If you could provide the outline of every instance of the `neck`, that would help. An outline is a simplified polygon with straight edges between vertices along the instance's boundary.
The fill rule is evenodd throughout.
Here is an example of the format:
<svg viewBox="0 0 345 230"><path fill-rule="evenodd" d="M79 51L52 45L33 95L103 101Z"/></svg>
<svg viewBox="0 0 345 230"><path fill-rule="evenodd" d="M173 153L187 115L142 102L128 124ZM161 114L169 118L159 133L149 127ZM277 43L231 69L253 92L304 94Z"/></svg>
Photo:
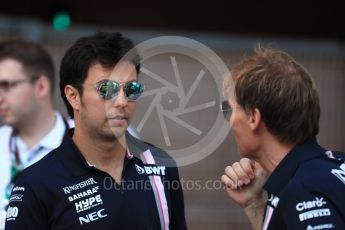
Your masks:
<svg viewBox="0 0 345 230"><path fill-rule="evenodd" d="M114 178L117 182L121 180L121 176L123 167L123 163L125 158L127 149L126 144L125 135L124 135L118 139L112 140L106 140L102 137L97 138L86 135L87 131L81 129L76 122L75 130L74 134L72 138L74 142L77 146L82 154L89 163L96 166L96 168L106 172Z"/></svg>
<svg viewBox="0 0 345 230"><path fill-rule="evenodd" d="M21 122L18 126L14 128L19 136L28 147L30 148L36 145L43 137L49 133L54 126L56 122L56 117L53 109L51 108L47 108L29 116L30 117L24 121L26 122Z"/></svg>
<svg viewBox="0 0 345 230"><path fill-rule="evenodd" d="M257 156L260 156L257 160L266 171L270 174L274 171L274 170L280 163L283 159L291 150L295 145L296 144L286 144L279 142L277 138L271 135L267 136L261 140L262 145Z"/></svg>

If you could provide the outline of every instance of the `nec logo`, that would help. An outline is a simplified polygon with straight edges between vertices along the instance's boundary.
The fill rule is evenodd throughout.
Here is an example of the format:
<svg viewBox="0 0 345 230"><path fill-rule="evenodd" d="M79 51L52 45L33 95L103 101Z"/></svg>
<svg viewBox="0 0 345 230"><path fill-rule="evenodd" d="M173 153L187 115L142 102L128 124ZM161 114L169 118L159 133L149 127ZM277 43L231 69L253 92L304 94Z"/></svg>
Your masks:
<svg viewBox="0 0 345 230"><path fill-rule="evenodd" d="M164 166L144 166L142 167L136 164L135 165L136 169L139 174L143 174L146 173L148 175L165 175L165 171L166 167Z"/></svg>
<svg viewBox="0 0 345 230"><path fill-rule="evenodd" d="M341 166L340 164L340 169L332 169L331 172L333 174L345 184L345 164L344 162Z"/></svg>
<svg viewBox="0 0 345 230"><path fill-rule="evenodd" d="M84 217L79 217L80 224L83 225L85 222L86 224L97 220L103 218L107 217L107 214L105 213L105 209L102 209L96 212L93 212L89 214L88 214Z"/></svg>

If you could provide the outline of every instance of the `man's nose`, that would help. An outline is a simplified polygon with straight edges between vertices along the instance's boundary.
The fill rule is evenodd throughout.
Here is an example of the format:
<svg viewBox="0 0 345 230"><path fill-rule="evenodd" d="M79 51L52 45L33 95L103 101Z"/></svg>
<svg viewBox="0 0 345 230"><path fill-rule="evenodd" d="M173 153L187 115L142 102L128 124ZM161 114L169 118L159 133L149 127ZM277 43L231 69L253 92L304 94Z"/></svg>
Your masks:
<svg viewBox="0 0 345 230"><path fill-rule="evenodd" d="M128 101L128 100L125 94L123 89L120 89L118 93L118 96L116 97L114 102L114 106L125 107L127 105Z"/></svg>

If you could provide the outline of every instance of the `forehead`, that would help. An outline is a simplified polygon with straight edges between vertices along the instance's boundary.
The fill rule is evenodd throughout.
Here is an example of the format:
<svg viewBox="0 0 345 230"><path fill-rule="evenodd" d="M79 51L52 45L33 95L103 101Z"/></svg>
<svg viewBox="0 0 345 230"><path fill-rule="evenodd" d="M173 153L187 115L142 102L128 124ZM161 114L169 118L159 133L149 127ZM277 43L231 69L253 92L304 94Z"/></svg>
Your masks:
<svg viewBox="0 0 345 230"><path fill-rule="evenodd" d="M101 80L108 79L119 82L125 82L135 80L137 80L137 74L136 69L133 63L129 62L122 61L117 64L113 67L106 67L102 66L99 62L93 63L90 67L88 71L88 75L86 81L97 82Z"/></svg>
<svg viewBox="0 0 345 230"><path fill-rule="evenodd" d="M25 75L24 72L23 65L18 61L14 59L4 59L0 61L0 79L3 80L11 80L15 78L21 77L21 76Z"/></svg>

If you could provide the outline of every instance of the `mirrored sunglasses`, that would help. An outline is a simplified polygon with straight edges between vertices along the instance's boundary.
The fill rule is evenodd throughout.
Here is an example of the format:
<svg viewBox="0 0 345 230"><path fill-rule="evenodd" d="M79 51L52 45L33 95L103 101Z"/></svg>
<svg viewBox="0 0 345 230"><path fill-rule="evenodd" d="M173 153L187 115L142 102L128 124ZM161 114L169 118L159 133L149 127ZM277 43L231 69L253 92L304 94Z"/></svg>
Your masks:
<svg viewBox="0 0 345 230"><path fill-rule="evenodd" d="M143 92L144 90L144 84L143 84L138 81L131 81L124 83L119 83L115 81L107 80L103 80L99 82L98 81L96 88L100 96L103 100L109 100L113 99L117 97L121 88L122 85L124 93L128 100L130 100L134 101L138 99Z"/></svg>
<svg viewBox="0 0 345 230"><path fill-rule="evenodd" d="M232 109L228 102L229 101L222 101L220 105L220 109L223 113L224 118L228 121L230 120Z"/></svg>

